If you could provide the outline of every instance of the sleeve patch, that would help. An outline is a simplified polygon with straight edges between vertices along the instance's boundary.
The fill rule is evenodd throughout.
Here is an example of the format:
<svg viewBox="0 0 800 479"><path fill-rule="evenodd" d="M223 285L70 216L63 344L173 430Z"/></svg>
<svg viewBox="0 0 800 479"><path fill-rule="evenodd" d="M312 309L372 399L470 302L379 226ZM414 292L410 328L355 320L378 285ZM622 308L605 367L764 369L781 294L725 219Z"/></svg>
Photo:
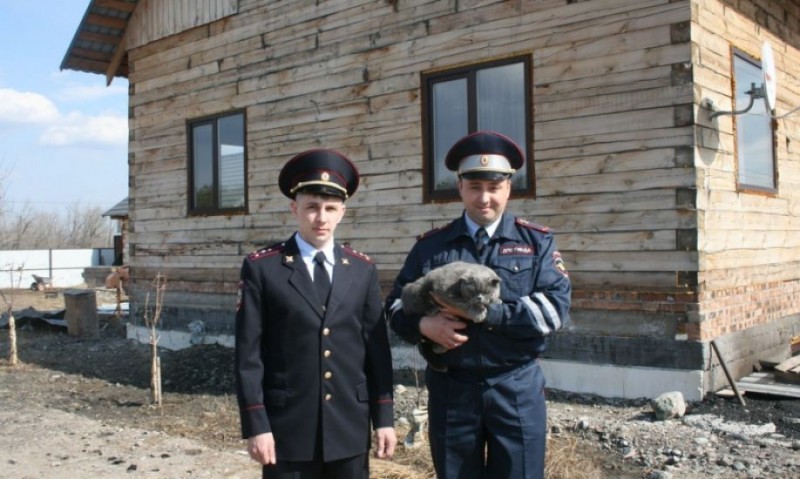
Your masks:
<svg viewBox="0 0 800 479"><path fill-rule="evenodd" d="M560 252L555 251L552 256L556 268L560 273L568 278L569 274L566 268L566 265L561 256Z"/></svg>

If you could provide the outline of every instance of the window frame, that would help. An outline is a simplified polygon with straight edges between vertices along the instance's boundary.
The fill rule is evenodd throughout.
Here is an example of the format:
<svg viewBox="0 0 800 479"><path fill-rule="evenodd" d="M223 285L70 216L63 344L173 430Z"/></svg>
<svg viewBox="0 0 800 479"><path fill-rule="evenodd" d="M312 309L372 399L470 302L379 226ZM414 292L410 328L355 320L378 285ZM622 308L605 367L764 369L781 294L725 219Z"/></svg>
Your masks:
<svg viewBox="0 0 800 479"><path fill-rule="evenodd" d="M533 135L532 112L532 54L523 54L429 72L421 72L421 118L423 150L422 155L423 203L443 203L461 201L457 189L435 190L434 179L435 167L433 138L434 138L432 115L432 96L433 86L437 83L464 78L467 82L467 103L468 119L467 124L468 134L477 131L477 73L481 70L520 63L523 65L524 100L525 104L524 111L526 140L524 145L519 145L525 154L527 170L526 174L528 185L527 189L512 188L511 198L536 198L535 169L532 154Z"/></svg>
<svg viewBox="0 0 800 479"><path fill-rule="evenodd" d="M246 109L239 109L192 119L186 121L187 141L187 169L188 173L187 210L189 216L204 216L248 214L248 185L247 118ZM242 119L243 163L243 192L244 198L243 207L221 208L219 204L220 181L219 176L219 120L231 117L241 115ZM194 128L210 124L212 131L213 144L212 157L213 193L215 205L209 208L195 208L195 161Z"/></svg>
<svg viewBox="0 0 800 479"><path fill-rule="evenodd" d="M770 118L771 144L772 182L774 186L770 187L745 183L741 182L740 169L739 130L741 122L737 115L733 115L733 120L735 172L736 191L745 193L760 194L768 196L777 196L778 192L777 137L777 122L775 118ZM744 109L747 105L737 105L737 87L736 62L737 58L752 65L760 70L763 68L762 62L755 57L740 49L735 47L731 47L731 79L733 111ZM755 99L755 102L764 101L763 99Z"/></svg>

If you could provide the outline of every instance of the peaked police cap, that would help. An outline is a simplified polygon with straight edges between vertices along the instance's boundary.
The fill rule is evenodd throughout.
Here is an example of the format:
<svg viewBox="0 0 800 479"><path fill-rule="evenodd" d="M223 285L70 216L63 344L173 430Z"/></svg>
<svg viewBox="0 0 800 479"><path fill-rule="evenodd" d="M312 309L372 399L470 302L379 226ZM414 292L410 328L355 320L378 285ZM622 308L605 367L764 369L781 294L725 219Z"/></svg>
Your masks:
<svg viewBox="0 0 800 479"><path fill-rule="evenodd" d="M445 158L445 166L452 171L456 171L459 177L470 179L478 179L499 180L509 177L524 164L524 154L517 144L509 138L499 133L491 131L478 131L463 137L452 146Z"/></svg>
<svg viewBox="0 0 800 479"><path fill-rule="evenodd" d="M298 193L305 193L338 197L346 200L355 193L359 182L359 174L355 166L349 159L339 152L328 149L313 149L302 152L291 159L284 165L279 175L279 186L283 194L293 200Z"/></svg>

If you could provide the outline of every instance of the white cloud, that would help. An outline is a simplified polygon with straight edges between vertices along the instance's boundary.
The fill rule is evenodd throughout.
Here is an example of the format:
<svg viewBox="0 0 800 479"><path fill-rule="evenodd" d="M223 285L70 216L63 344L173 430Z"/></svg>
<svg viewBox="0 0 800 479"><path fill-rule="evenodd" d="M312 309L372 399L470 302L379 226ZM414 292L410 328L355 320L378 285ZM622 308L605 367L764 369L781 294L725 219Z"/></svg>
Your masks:
<svg viewBox="0 0 800 479"><path fill-rule="evenodd" d="M78 112L74 112L61 118L53 125L47 128L39 137L39 142L46 145L56 146L79 145L85 145L89 144L96 145L123 146L127 145L128 139L128 121L127 117L111 113L104 114L97 116L87 116Z"/></svg>
<svg viewBox="0 0 800 479"><path fill-rule="evenodd" d="M128 120L126 116L112 112L90 115L76 111L65 115L60 113L55 103L41 93L23 92L13 89L0 87L0 125L23 127L32 126L40 132L38 142L43 145L54 146L81 145L112 146L125 146L128 141ZM81 99L86 100L102 96L106 86L102 90L91 87L76 87L67 87L63 92L68 92L73 100ZM118 88L113 93L118 93L126 88Z"/></svg>
<svg viewBox="0 0 800 479"><path fill-rule="evenodd" d="M35 124L48 123L57 119L59 115L56 105L46 97L38 93L24 92L6 88L0 88L0 123L11 124Z"/></svg>
<svg viewBox="0 0 800 479"><path fill-rule="evenodd" d="M127 86L119 85L106 86L104 85L71 85L65 87L58 92L58 98L67 101L71 102L93 100L110 96L123 95L127 96L128 92Z"/></svg>

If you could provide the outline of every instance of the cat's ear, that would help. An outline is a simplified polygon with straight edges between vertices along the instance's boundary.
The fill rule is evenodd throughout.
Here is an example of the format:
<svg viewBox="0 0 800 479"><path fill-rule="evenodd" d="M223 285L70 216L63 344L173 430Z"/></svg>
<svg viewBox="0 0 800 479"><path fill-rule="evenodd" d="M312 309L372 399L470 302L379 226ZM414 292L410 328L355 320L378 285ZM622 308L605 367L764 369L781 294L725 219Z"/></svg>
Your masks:
<svg viewBox="0 0 800 479"><path fill-rule="evenodd" d="M419 294L421 297L428 298L433 289L433 282L431 281L424 281L426 282L422 282L419 288Z"/></svg>
<svg viewBox="0 0 800 479"><path fill-rule="evenodd" d="M459 289L461 292L461 298L468 299L476 294L476 290L474 282L469 275L462 275L458 282Z"/></svg>
<svg viewBox="0 0 800 479"><path fill-rule="evenodd" d="M492 288L496 288L500 286L501 280L498 278L493 278L489 283Z"/></svg>

